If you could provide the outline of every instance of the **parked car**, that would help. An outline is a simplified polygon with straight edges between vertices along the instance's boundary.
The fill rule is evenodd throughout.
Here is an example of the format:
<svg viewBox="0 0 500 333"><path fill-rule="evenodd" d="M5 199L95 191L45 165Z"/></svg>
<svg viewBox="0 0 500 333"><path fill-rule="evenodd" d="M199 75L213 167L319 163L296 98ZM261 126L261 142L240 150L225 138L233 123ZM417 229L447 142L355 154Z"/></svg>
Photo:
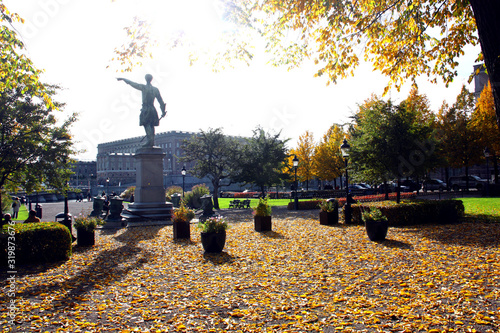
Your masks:
<svg viewBox="0 0 500 333"><path fill-rule="evenodd" d="M386 192L385 188L387 187L389 193L394 192L396 192L397 188L397 183L391 182L386 183L388 184L380 184L377 189L378 191L378 193L383 194ZM410 190L407 186L401 185L400 186L400 191L403 192L409 192Z"/></svg>
<svg viewBox="0 0 500 333"><path fill-rule="evenodd" d="M448 185L450 189L454 191L458 191L460 189L466 189L467 185L467 177L465 176L458 176L454 177L450 177L449 180ZM487 184L487 180L486 180L474 175L470 175L468 179L468 183L469 189L472 188L476 188L477 190L481 190Z"/></svg>
<svg viewBox="0 0 500 333"><path fill-rule="evenodd" d="M446 183L439 179L427 179L425 180L424 180L422 185L422 189L424 192L431 191L442 191L447 189L447 187Z"/></svg>
<svg viewBox="0 0 500 333"><path fill-rule="evenodd" d="M421 187L421 185L417 182L413 180L406 179L401 181L401 185L408 187L411 192L419 190Z"/></svg>
<svg viewBox="0 0 500 333"><path fill-rule="evenodd" d="M349 187L349 191L364 191L365 189L364 187L358 184L350 184Z"/></svg>

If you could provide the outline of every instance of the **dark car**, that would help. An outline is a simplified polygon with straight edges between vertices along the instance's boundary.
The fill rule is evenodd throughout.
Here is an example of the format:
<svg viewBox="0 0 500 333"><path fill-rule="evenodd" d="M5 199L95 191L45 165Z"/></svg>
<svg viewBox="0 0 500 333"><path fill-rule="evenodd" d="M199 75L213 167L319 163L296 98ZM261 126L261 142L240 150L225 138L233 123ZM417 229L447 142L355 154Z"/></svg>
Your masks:
<svg viewBox="0 0 500 333"><path fill-rule="evenodd" d="M396 192L397 188L397 183L391 182L386 183L388 184L380 184L378 187L378 193L384 194L385 192L386 194L386 187L389 193L394 192ZM400 191L403 192L409 192L410 190L407 186L401 185L400 186Z"/></svg>
<svg viewBox="0 0 500 333"><path fill-rule="evenodd" d="M405 180L401 181L401 185L407 187L411 192L419 190L421 187L421 185L417 182L416 181L407 179L408 180Z"/></svg>
<svg viewBox="0 0 500 333"><path fill-rule="evenodd" d="M422 189L424 192L431 191L442 191L447 189L446 183L441 180L437 179L427 179L425 180L424 180L422 185Z"/></svg>

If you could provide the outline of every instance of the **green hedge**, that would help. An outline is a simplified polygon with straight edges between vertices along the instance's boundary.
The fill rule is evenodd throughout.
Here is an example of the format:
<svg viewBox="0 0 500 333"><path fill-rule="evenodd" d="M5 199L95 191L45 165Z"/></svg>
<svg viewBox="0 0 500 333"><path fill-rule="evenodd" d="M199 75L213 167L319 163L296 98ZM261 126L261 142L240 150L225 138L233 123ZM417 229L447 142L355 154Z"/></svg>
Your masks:
<svg viewBox="0 0 500 333"><path fill-rule="evenodd" d="M321 200L311 200L307 201L299 201L298 204L298 209L301 210L308 210L319 209L319 205L321 202ZM290 210L294 210L295 208L294 204L295 205L294 201L292 201L288 203L287 209Z"/></svg>
<svg viewBox="0 0 500 333"><path fill-rule="evenodd" d="M361 210L373 207L378 207L387 218L390 226L403 226L425 224L439 224L458 223L460 218L464 216L464 206L462 201L458 200L415 200L411 201L404 201L399 204L393 201L372 202L352 205L353 210L352 215L352 224L363 224L361 217Z"/></svg>
<svg viewBox="0 0 500 333"><path fill-rule="evenodd" d="M69 259L72 253L72 243L71 236L66 226L56 222L41 222L39 223L30 223L16 224L12 226L4 225L0 234L0 265L5 266L9 263L15 263L15 265L33 263L54 262ZM14 261L8 261L10 259Z"/></svg>

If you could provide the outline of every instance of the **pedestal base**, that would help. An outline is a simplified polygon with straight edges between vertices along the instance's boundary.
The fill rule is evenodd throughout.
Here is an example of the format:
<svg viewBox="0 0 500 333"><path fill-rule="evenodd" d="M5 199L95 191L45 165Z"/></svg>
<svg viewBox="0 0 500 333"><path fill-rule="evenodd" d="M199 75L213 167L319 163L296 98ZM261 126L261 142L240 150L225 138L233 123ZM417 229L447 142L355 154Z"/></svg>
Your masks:
<svg viewBox="0 0 500 333"><path fill-rule="evenodd" d="M121 216L127 221L127 227L142 226L161 225L172 224L173 207L172 203L165 201L165 189L163 185L163 159L165 154L161 148L157 147L151 147L147 148L139 148L134 156L136 160L136 177L135 202L128 205L128 208L123 210Z"/></svg>
<svg viewBox="0 0 500 333"><path fill-rule="evenodd" d="M127 220L127 227L159 225L172 225L173 206L172 203L167 202L145 203L139 203L135 202L128 205L128 208L122 211L122 216Z"/></svg>

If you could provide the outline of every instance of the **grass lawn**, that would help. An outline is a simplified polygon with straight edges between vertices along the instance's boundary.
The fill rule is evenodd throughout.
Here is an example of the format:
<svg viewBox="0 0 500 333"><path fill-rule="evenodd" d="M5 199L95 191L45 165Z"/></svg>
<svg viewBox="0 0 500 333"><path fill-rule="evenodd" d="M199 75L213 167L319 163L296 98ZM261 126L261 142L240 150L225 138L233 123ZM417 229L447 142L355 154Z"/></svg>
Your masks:
<svg viewBox="0 0 500 333"><path fill-rule="evenodd" d="M288 199L269 199L268 202L270 206L287 206L290 201L292 200ZM219 198L219 203L220 209L225 209L229 208L229 203L234 200L236 199L230 198ZM259 201L259 199L249 199L251 200L250 207L256 207ZM243 199L238 199L240 200L244 200L247 198L241 198Z"/></svg>
<svg viewBox="0 0 500 333"><path fill-rule="evenodd" d="M496 221L500 222L500 198L460 198L459 200L463 201L465 209L466 214L469 219L472 218L478 220L487 220Z"/></svg>
<svg viewBox="0 0 500 333"><path fill-rule="evenodd" d="M12 220L19 221L23 221L27 219L28 217L28 211L26 205L21 205L18 215L18 218Z"/></svg>

